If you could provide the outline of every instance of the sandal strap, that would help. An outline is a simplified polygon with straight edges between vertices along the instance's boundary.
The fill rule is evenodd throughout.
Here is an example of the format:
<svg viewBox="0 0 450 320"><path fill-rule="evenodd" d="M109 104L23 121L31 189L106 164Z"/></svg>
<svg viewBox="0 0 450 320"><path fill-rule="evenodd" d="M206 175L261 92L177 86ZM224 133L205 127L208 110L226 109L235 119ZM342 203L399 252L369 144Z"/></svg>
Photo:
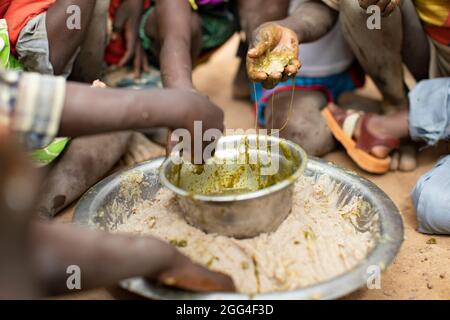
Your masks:
<svg viewBox="0 0 450 320"><path fill-rule="evenodd" d="M369 113L362 116L361 132L358 141L357 139L356 147L366 152L370 153L374 147L379 146L385 147L391 149L399 149L400 145L400 140L396 138L381 138L377 137L368 131L367 127L369 119L375 115Z"/></svg>
<svg viewBox="0 0 450 320"><path fill-rule="evenodd" d="M342 125L342 128L346 136L352 139L358 122L361 117L361 114L359 113L350 113L345 119Z"/></svg>

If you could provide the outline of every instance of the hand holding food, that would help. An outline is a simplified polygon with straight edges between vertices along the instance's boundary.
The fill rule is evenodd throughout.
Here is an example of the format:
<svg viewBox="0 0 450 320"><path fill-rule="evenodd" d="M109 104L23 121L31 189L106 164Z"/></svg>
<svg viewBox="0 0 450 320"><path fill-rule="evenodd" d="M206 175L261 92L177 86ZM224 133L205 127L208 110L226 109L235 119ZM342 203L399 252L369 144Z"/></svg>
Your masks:
<svg viewBox="0 0 450 320"><path fill-rule="evenodd" d="M263 82L264 87L268 88L272 88L278 83L296 75L302 64L298 61L298 49L299 43L298 38L295 32L276 23L265 23L255 31L254 43L254 47L248 51L247 58L247 70L250 80L257 82Z"/></svg>

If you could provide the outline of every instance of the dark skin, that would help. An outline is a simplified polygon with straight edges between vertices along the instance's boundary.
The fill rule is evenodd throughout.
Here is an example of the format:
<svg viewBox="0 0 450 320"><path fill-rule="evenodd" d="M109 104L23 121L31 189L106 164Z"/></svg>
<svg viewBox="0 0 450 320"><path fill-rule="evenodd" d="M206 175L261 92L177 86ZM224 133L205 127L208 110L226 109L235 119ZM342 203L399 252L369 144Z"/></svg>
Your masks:
<svg viewBox="0 0 450 320"><path fill-rule="evenodd" d="M361 8L366 9L373 5L375 5L379 7L383 16L388 16L398 8L401 4L401 0L358 0L359 3Z"/></svg>
<svg viewBox="0 0 450 320"><path fill-rule="evenodd" d="M189 2L184 0L155 0L156 10L149 18L146 25L146 34L156 41L156 45L159 50L159 59L164 87L169 88L175 88L193 90L192 73L193 61L199 56L201 48L201 41L200 20L197 13L193 12Z"/></svg>
<svg viewBox="0 0 450 320"><path fill-rule="evenodd" d="M264 23L271 21L275 21L283 19L288 15L290 0L269 1L261 0L238 0L238 7L241 25L241 26L246 35L247 42L252 43L254 42L255 30Z"/></svg>
<svg viewBox="0 0 450 320"><path fill-rule="evenodd" d="M234 291L233 281L227 276L210 271L194 263L171 246L153 237L139 237L124 235L115 235L84 229L69 225L39 223L32 220L32 216L35 193L38 189L39 177L14 140L2 134L0 141L0 188L1 192L0 205L0 298L33 298L67 293L67 266L76 265L81 268L81 285L83 290L113 285L119 281L131 277L142 276L155 281L185 289L203 292L208 291ZM21 187L21 192L6 193L5 190L16 190Z"/></svg>
<svg viewBox="0 0 450 320"><path fill-rule="evenodd" d="M82 30L86 30L91 20L96 1L92 0L58 0L48 9L46 19L46 25L48 37L50 54L50 58L54 71L54 75L60 75L83 41L85 37L85 32ZM76 5L79 6L81 13L81 30L76 29L72 30L66 27L68 17L67 8L72 5Z"/></svg>
<svg viewBox="0 0 450 320"><path fill-rule="evenodd" d="M59 136L81 137L73 139L61 159L54 163L41 188L42 193L38 207L39 215L47 218L53 216L62 209L76 199L91 186L97 182L117 163L126 151L131 132L122 130L133 130L146 129L152 127L167 127L173 130L180 128L188 129L194 137L194 121L201 121L203 130L213 129L224 130L224 116L222 111L206 97L192 91L169 89L159 89L138 91L103 88L90 88L89 86L76 83L68 83L65 102L59 132Z"/></svg>
<svg viewBox="0 0 450 320"><path fill-rule="evenodd" d="M132 277L141 276L160 283L198 292L225 291L234 291L235 289L232 281L228 276L210 271L194 263L172 246L153 237L139 237L127 235L116 235L88 230L68 225L55 224L33 223L31 230L31 250L38 281L43 289L45 295L58 295L67 293L66 280L68 276L66 272L68 266L73 265L79 266L81 270L81 289L86 290L101 287L110 286L121 280ZM48 265L49 260L53 263L50 269Z"/></svg>
<svg viewBox="0 0 450 320"><path fill-rule="evenodd" d="M141 19L143 12L144 0L124 0L121 4L116 13L113 25L113 37L122 32L125 38L126 51L122 59L119 63L120 67L124 66L132 61L133 65L134 77L139 78L142 72L149 72L150 69L146 55L140 44L139 37L139 30Z"/></svg>
<svg viewBox="0 0 450 320"><path fill-rule="evenodd" d="M280 82L294 76L302 66L296 58L298 55L298 44L311 42L319 39L327 33L335 24L339 13L325 5L322 1L311 0L300 4L292 15L283 20L266 23L255 29L252 39L252 48L248 51L247 62L247 70L250 80L257 82L263 82L264 87L271 89ZM259 70L254 66L265 53L273 54L284 50L290 51L292 58L285 64L285 68L283 72L276 72L270 73ZM401 1L399 0L392 1L388 0L359 0L359 4L362 9L366 9L371 6L376 5L380 7L383 16L389 16L400 5Z"/></svg>
<svg viewBox="0 0 450 320"><path fill-rule="evenodd" d="M202 121L204 130L211 128L223 130L223 112L206 97L191 91L170 89L158 90L160 89L141 91L93 88L77 83L68 83L65 105L62 116L59 136L76 136L116 131L145 129L151 127L168 127L172 129L183 128L190 130L193 137L194 121Z"/></svg>
<svg viewBox="0 0 450 320"><path fill-rule="evenodd" d="M319 1L311 1L302 3L298 6L293 14L286 18L281 20L266 23L256 28L253 34L252 48L248 51L247 60L247 70L250 80L257 82L263 82L264 87L268 88L272 88L282 81L295 76L301 66L298 60L298 45L301 43L308 43L319 39L327 33L335 25L338 13ZM284 70L270 73L269 71L258 69L256 66L260 58L267 54L268 56L276 54L281 52L285 53L290 57L284 66Z"/></svg>

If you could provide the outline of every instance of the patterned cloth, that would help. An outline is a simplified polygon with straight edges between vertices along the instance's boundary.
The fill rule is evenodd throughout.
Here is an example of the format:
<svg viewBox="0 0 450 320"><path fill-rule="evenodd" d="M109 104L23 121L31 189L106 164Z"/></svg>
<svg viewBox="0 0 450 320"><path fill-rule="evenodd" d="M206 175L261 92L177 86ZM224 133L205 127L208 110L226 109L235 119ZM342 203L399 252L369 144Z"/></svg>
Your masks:
<svg viewBox="0 0 450 320"><path fill-rule="evenodd" d="M409 96L410 106L409 127L411 137L415 140L425 141L429 145L435 145L440 141L450 140L450 77L430 80L422 81L412 90ZM447 155L438 161L435 167L420 178L412 193L412 199L417 212L418 230L423 233L432 234L450 234L450 156Z"/></svg>
<svg viewBox="0 0 450 320"><path fill-rule="evenodd" d="M236 30L236 26L234 18L229 10L229 7L227 1L212 0L205 0L201 1L189 1L193 9L197 11L201 18L202 37L203 49L204 52L218 47L224 43L233 35ZM147 10L142 19L140 30L140 37L143 48L155 59L156 54L154 49L153 40L148 37L145 32L145 25L154 9L154 5Z"/></svg>
<svg viewBox="0 0 450 320"><path fill-rule="evenodd" d="M307 77L299 75L295 76L295 90L302 91L319 91L326 95L328 101L331 102L336 101L340 95L346 92L351 92L364 85L364 74L358 65L354 64L347 70L341 73L329 76L321 77ZM279 92L291 92L293 85L293 80L291 79L281 83L273 89L269 90L264 89L261 83L256 83L251 85L251 98L254 103L255 112L258 109L259 125L266 126L265 111L273 95ZM255 96L259 100L254 102Z"/></svg>
<svg viewBox="0 0 450 320"><path fill-rule="evenodd" d="M11 132L16 135L21 143L30 151L45 147L52 143L51 148L42 150L34 157L41 165L53 160L62 150L69 140L65 139L53 141L57 134L64 104L66 83L64 78L35 74L37 73L23 73L15 71L8 71L0 70L0 125L3 127L8 127Z"/></svg>
<svg viewBox="0 0 450 320"><path fill-rule="evenodd" d="M15 132L27 148L32 150L30 156L36 166L44 166L55 160L63 151L69 142L68 138L51 139L56 135L59 123L59 117L64 101L65 81L48 76L40 76L36 74L22 74L17 72L23 69L21 64L11 53L7 21L0 18L0 71L3 75L0 80L0 123ZM19 81L21 85L20 95L22 100L19 100ZM26 90L31 90L28 96ZM52 100L54 94L56 100Z"/></svg>
<svg viewBox="0 0 450 320"><path fill-rule="evenodd" d="M450 0L415 0L416 9L420 18L424 22L425 29L432 39L437 41L442 44L449 46L450 44Z"/></svg>
<svg viewBox="0 0 450 320"><path fill-rule="evenodd" d="M9 28L9 35L11 46L11 50L14 55L15 53L15 46L18 39L21 31L26 24L34 17L46 11L56 0L0 0L0 19L3 18L8 22Z"/></svg>
<svg viewBox="0 0 450 320"><path fill-rule="evenodd" d="M423 23L426 31L431 38L442 44L450 45L450 0L413 0L419 17ZM330 7L336 10L339 10L340 2L342 0L321 0Z"/></svg>
<svg viewBox="0 0 450 320"><path fill-rule="evenodd" d="M20 64L18 60L11 54L11 50L9 38L8 27L5 19L0 19L0 68L11 70L18 70L22 69Z"/></svg>

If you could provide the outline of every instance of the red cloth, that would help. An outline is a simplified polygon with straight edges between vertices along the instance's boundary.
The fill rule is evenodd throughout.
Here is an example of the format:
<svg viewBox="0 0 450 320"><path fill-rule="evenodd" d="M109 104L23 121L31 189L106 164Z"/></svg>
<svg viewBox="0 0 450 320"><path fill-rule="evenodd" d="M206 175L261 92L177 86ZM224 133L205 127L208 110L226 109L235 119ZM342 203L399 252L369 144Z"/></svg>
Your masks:
<svg viewBox="0 0 450 320"><path fill-rule="evenodd" d="M126 51L126 44L123 35L118 35L116 39L111 40L109 44L106 49L105 56L105 60L108 65L116 65L120 62ZM111 0L110 5L109 12L110 20L114 20L116 12L119 8L123 0ZM144 8L147 9L151 5L151 0L145 0L144 4Z"/></svg>
<svg viewBox="0 0 450 320"><path fill-rule="evenodd" d="M48 10L48 9L56 0L0 0L0 19L4 19L7 21L11 46L14 55L15 53L15 47L21 31L28 22L34 17Z"/></svg>

